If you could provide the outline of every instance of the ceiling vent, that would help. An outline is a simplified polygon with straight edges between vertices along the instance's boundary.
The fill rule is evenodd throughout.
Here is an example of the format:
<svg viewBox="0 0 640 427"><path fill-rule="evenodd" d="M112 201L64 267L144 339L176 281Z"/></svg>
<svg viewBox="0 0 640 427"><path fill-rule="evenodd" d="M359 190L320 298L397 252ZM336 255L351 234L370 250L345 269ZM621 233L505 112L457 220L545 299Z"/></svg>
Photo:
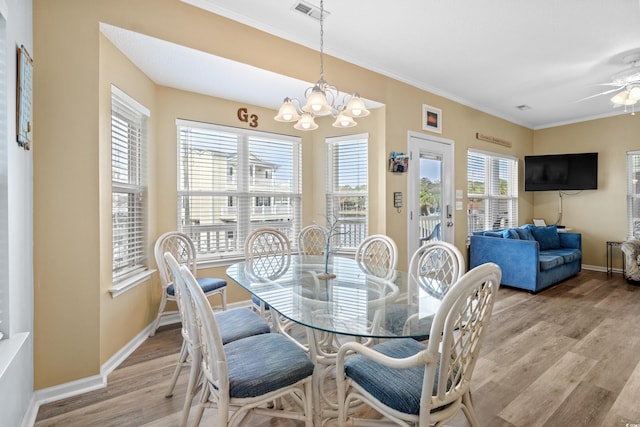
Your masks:
<svg viewBox="0 0 640 427"><path fill-rule="evenodd" d="M298 12L315 19L319 21L321 14L321 9L307 2L303 1L298 1L293 5L292 9ZM324 14L324 19L330 14L325 9Z"/></svg>

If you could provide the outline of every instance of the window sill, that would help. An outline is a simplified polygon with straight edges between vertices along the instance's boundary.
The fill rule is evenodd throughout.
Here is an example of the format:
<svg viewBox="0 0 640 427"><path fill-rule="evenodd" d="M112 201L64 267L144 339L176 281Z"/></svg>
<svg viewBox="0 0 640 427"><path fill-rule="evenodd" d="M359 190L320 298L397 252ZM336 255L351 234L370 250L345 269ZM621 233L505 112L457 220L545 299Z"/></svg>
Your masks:
<svg viewBox="0 0 640 427"><path fill-rule="evenodd" d="M197 259L197 268L200 269L213 268L220 267L229 266L235 263L240 262L245 260L244 256L240 255L236 256L223 258L203 258Z"/></svg>
<svg viewBox="0 0 640 427"><path fill-rule="evenodd" d="M4 377L5 373L16 357L20 350L24 345L30 333L19 333L5 339L0 342L0 380Z"/></svg>
<svg viewBox="0 0 640 427"><path fill-rule="evenodd" d="M146 270L125 280L117 284L112 286L109 290L113 299L131 289L148 280L151 276L156 270Z"/></svg>

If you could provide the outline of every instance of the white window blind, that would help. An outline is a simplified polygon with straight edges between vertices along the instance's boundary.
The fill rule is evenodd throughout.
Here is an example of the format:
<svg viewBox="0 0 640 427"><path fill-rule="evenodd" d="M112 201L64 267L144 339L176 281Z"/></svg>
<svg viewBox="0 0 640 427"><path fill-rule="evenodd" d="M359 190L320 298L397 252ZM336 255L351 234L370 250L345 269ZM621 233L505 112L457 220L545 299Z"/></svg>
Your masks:
<svg viewBox="0 0 640 427"><path fill-rule="evenodd" d="M628 238L640 239L640 151L627 152L627 207L628 229Z"/></svg>
<svg viewBox="0 0 640 427"><path fill-rule="evenodd" d="M284 232L294 245L301 222L301 147L299 138L183 120L177 120L178 148L178 228L189 235L193 241L201 258L229 258L244 256L243 250L245 238L253 229L267 226L276 228Z"/></svg>
<svg viewBox="0 0 640 427"><path fill-rule="evenodd" d="M11 295L9 287L9 243L8 230L9 226L8 179L8 143L0 144L0 339L10 337L10 310L12 306L11 301L20 301L20 295ZM7 85L8 79L6 58L8 58L7 52L6 21L6 11L3 7L0 13L0 94L4 94L0 98L0 140L8 142L7 131L8 127L6 121L9 116L7 112ZM16 310L21 309L20 304L14 304ZM13 188L28 188L25 182L25 187L16 186ZM2 357L2 351L0 351L0 360Z"/></svg>
<svg viewBox="0 0 640 427"><path fill-rule="evenodd" d="M368 199L368 134L362 134L342 137L328 138L327 143L328 150L327 161L327 221L337 223L337 229L332 242L333 248L346 249L355 249L368 233L367 223Z"/></svg>
<svg viewBox="0 0 640 427"><path fill-rule="evenodd" d="M518 161L514 158L491 153L472 150L468 150L467 168L468 178L468 232L518 226Z"/></svg>
<svg viewBox="0 0 640 427"><path fill-rule="evenodd" d="M112 113L111 128L112 150L112 223L113 255L113 280L115 284L147 269L146 248L146 208L147 200L146 157L146 129L149 113L147 109L115 87L112 87Z"/></svg>

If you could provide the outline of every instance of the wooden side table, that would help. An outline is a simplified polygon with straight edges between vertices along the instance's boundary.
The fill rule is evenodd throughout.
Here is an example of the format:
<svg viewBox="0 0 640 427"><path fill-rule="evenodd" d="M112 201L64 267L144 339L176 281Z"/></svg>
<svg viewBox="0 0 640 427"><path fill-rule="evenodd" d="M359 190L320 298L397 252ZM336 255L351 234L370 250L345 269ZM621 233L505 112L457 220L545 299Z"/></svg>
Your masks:
<svg viewBox="0 0 640 427"><path fill-rule="evenodd" d="M620 250L620 247L623 242L617 241L606 241L607 248L606 246L607 256L607 275L611 275L613 272L613 248L616 247ZM623 253L622 255L622 271L624 276L625 266L625 258Z"/></svg>

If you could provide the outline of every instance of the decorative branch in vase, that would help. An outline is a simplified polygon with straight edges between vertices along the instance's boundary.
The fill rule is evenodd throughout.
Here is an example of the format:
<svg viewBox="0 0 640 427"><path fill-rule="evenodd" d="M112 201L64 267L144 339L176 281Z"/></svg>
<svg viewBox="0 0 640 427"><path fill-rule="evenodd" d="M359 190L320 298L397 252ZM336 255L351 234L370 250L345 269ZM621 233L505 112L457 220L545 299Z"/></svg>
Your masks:
<svg viewBox="0 0 640 427"><path fill-rule="evenodd" d="M331 251L331 242L334 236L337 236L342 234L346 234L346 232L339 232L339 220L335 215L331 221L327 216L327 223L328 227L326 235L324 255L325 257L324 272L318 275L318 279L328 280L336 277L336 275L329 272L329 259Z"/></svg>

